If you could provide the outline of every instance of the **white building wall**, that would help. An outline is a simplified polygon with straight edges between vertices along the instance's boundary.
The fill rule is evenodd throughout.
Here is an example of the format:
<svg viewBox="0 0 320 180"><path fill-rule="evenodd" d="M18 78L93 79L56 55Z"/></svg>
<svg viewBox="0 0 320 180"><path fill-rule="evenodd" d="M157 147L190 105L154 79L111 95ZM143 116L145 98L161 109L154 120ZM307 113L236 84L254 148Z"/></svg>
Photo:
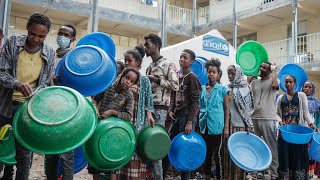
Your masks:
<svg viewBox="0 0 320 180"><path fill-rule="evenodd" d="M280 40L287 39L287 24L280 24L276 23L278 24L272 24L259 29L257 32L257 41L259 41L261 43L265 43Z"/></svg>

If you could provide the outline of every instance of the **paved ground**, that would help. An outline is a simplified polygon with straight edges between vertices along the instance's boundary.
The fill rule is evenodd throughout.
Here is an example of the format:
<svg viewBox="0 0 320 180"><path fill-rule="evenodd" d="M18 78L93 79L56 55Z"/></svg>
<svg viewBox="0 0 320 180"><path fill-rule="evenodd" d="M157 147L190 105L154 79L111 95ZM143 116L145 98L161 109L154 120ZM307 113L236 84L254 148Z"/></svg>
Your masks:
<svg viewBox="0 0 320 180"><path fill-rule="evenodd" d="M44 156L35 153L34 156L32 167L30 173L30 180L46 180L46 178L44 172ZM92 176L87 173L87 169L85 167L81 172L77 173L74 177L74 180L91 180L92 178ZM179 180L180 178L180 176L172 176L168 178L165 179L172 180ZM265 175L265 180L269 180L270 178L270 176L269 175ZM255 180L255 178L246 178L250 180ZM195 178L192 180L199 179L203 179L198 177L199 178ZM314 180L316 179L318 178L314 178ZM0 176L1 178L1 174Z"/></svg>
<svg viewBox="0 0 320 180"><path fill-rule="evenodd" d="M45 180L46 178L44 172L44 155L34 154L33 164L30 173L30 180ZM87 180L92 179L92 176L87 173L87 169L85 167L83 170L75 175L74 180Z"/></svg>
<svg viewBox="0 0 320 180"><path fill-rule="evenodd" d="M46 180L45 174L44 171L44 157L45 156L34 153L34 155L32 167L30 172L30 176L29 179L32 180ZM87 180L92 179L92 176L87 173L87 169L85 167L81 172L77 173L74 177L74 180ZM2 176L1 174L0 177Z"/></svg>

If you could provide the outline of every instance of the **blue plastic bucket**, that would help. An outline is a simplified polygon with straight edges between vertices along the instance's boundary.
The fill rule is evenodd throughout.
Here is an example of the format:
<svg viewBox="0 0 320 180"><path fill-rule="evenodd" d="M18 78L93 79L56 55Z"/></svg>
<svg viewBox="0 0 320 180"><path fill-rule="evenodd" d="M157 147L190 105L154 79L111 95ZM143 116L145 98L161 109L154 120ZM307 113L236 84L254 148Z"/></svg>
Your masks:
<svg viewBox="0 0 320 180"><path fill-rule="evenodd" d="M279 72L278 77L280 80L280 86L283 91L286 92L285 83L285 78L289 75L293 75L296 79L296 84L294 88L295 91L300 91L304 84L308 79L308 77L304 69L299 66L295 64L287 64L283 66L282 67Z"/></svg>
<svg viewBox="0 0 320 180"><path fill-rule="evenodd" d="M116 53L116 50L115 45L113 41L107 34L100 32L96 32L88 34L87 35L80 39L80 40L77 44L77 46L88 45L92 45L100 48L110 55L114 58Z"/></svg>
<svg viewBox="0 0 320 180"><path fill-rule="evenodd" d="M117 73L117 66L114 58L110 56L98 47L87 45L77 47L69 52L59 63L56 69L55 75L59 77L59 85L68 87L72 88L76 90L85 96L93 96L102 92L110 86L113 82L116 77Z"/></svg>
<svg viewBox="0 0 320 180"><path fill-rule="evenodd" d="M205 64L207 60L206 58L199 56L198 55L195 59L194 63L192 64L190 68L193 73L197 76L201 84L204 85L208 83L207 71L205 67Z"/></svg>
<svg viewBox="0 0 320 180"><path fill-rule="evenodd" d="M85 168L88 163L87 160L86 160L82 150L82 146L79 147L74 150L74 174L78 173L79 172L83 169ZM62 174L62 165L61 160L59 160L58 167L58 175L61 176Z"/></svg>
<svg viewBox="0 0 320 180"><path fill-rule="evenodd" d="M305 144L309 143L315 131L311 128L303 126L297 125L282 125L284 126L280 126L281 135L284 140L290 143L297 144Z"/></svg>
<svg viewBox="0 0 320 180"><path fill-rule="evenodd" d="M171 147L168 156L170 161L172 165L176 170L184 172L192 171L200 167L203 163L205 159L206 155L206 146L205 142L202 137L198 134L194 132L192 132L189 134L181 133L176 136L172 141L171 143Z"/></svg>
<svg viewBox="0 0 320 180"><path fill-rule="evenodd" d="M228 150L230 154L230 156L234 163L239 167L247 171L262 171L266 169L270 166L272 160L272 156L271 151L268 146L262 139L255 135L251 133L243 132L236 132L231 135L228 140Z"/></svg>

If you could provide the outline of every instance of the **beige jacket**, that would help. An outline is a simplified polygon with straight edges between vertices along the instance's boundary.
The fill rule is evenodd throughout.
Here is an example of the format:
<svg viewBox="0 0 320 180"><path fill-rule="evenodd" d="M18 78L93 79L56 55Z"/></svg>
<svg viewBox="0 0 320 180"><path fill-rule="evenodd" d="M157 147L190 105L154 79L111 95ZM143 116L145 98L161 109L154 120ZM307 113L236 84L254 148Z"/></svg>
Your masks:
<svg viewBox="0 0 320 180"><path fill-rule="evenodd" d="M146 75L152 75L158 78L160 78L160 85L156 83L152 82L152 84L151 82L154 105L157 106L157 105L169 107L170 105L171 90L177 91L179 90L178 83L178 76L177 74L175 65L165 58L162 58L152 63L149 66L146 71Z"/></svg>

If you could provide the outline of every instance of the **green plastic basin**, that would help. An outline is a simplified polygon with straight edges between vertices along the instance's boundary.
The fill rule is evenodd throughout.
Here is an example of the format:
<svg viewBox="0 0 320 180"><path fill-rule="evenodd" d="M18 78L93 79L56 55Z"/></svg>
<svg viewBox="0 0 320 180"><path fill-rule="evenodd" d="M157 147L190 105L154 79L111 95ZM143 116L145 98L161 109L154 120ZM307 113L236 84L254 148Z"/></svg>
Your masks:
<svg viewBox="0 0 320 180"><path fill-rule="evenodd" d="M149 160L154 161L162 159L167 155L170 149L171 141L169 136L165 128L164 128L160 125L154 125L154 127L150 127L150 126L146 127L139 132L137 140L137 153L140 157L141 158L145 160Z"/></svg>
<svg viewBox="0 0 320 180"><path fill-rule="evenodd" d="M115 117L110 117L98 121L97 127L95 131L88 141L83 145L83 151L87 160L89 164L98 169L102 171L112 171L117 170L121 168L127 164L130 160L135 150L136 146L136 136L134 128L129 121L125 121Z"/></svg>
<svg viewBox="0 0 320 180"><path fill-rule="evenodd" d="M0 140L0 164L10 165L11 166L16 164L15 156L16 154L15 147L14 136L12 128L8 130L6 134L2 140Z"/></svg>
<svg viewBox="0 0 320 180"><path fill-rule="evenodd" d="M236 55L236 62L242 69L245 75L249 76L253 75L254 76L258 76L258 72L261 64L268 61L268 55L266 50L263 45L262 46L259 42L253 41L247 41L243 43L242 43L238 49Z"/></svg>
<svg viewBox="0 0 320 180"><path fill-rule="evenodd" d="M20 108L14 117L13 128L16 139L26 148L34 152L46 154L58 154L67 152L80 146L87 140L88 140L93 133L97 123L97 119L94 107L88 100L79 93L71 88L59 86L53 86L55 87L50 87L39 90L31 99L26 101Z"/></svg>

